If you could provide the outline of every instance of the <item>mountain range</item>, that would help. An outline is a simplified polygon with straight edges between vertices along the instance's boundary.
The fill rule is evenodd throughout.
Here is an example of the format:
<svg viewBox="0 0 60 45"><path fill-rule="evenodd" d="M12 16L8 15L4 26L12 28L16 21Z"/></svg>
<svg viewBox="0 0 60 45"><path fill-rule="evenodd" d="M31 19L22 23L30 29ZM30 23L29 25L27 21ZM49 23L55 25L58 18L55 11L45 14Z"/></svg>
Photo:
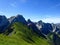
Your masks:
<svg viewBox="0 0 60 45"><path fill-rule="evenodd" d="M43 22L41 19L40 21L36 22L31 21L29 18L28 20L25 20L25 18L22 15L18 14L17 16L12 16L12 17L8 18L5 16L0 15L0 34L1 34L0 39L2 37L2 39L3 39L3 36L5 36L6 39L6 35L8 39L12 39L13 40L12 38L14 37L15 38L16 37L16 42L13 41L13 43L16 43L16 45L60 45L60 23L54 24L54 23L45 23L45 22ZM7 43L6 44L10 45L10 44ZM15 44L11 44L11 45L15 45ZM13 37L11 38L11 36ZM19 42L17 42L18 40ZM17 44L17 43L19 43L19 44ZM5 39L3 40L4 41ZM23 44L24 41L24 44ZM44 41L44 40L46 40ZM9 38L8 37L9 37ZM22 38L21 37L22 37ZM19 38L20 38L20 39ZM15 39L14 40L15 40ZM19 39L19 40L18 39ZM22 39L22 40L21 40ZM1 42L1 41L0 41ZM42 41L42 42L41 42ZM45 41L46 41L46 42ZM4 42L3 42L4 43ZM10 43L10 42L9 42ZM5 44L4 45L5 45Z"/></svg>

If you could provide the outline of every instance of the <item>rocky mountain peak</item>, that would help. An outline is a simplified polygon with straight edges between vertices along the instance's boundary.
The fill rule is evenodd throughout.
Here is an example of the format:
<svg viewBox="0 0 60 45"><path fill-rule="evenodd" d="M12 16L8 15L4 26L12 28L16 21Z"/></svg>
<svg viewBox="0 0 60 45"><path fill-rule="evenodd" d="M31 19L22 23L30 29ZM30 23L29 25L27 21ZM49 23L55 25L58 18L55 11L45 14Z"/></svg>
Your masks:
<svg viewBox="0 0 60 45"><path fill-rule="evenodd" d="M0 15L0 26L1 26L8 22L8 19L4 16Z"/></svg>
<svg viewBox="0 0 60 45"><path fill-rule="evenodd" d="M27 24L27 23L24 17L23 16L18 14L17 16L12 16L14 17L9 18L9 22L11 23L20 22L26 24Z"/></svg>
<svg viewBox="0 0 60 45"><path fill-rule="evenodd" d="M8 19L4 16L0 15L0 33L5 31L9 24L9 23Z"/></svg>
<svg viewBox="0 0 60 45"><path fill-rule="evenodd" d="M38 23L42 23L42 20L41 20L39 21L38 22Z"/></svg>
<svg viewBox="0 0 60 45"><path fill-rule="evenodd" d="M29 23L33 23L32 22L29 18L27 22Z"/></svg>

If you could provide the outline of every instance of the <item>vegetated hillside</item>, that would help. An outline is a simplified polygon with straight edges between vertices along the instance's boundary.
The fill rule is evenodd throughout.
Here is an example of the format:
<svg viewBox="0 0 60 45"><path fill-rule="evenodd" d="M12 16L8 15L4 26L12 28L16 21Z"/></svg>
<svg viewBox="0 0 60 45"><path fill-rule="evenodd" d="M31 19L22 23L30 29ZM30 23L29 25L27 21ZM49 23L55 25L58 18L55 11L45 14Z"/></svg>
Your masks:
<svg viewBox="0 0 60 45"><path fill-rule="evenodd" d="M32 29L30 29L25 25L21 23L14 23L11 27L13 31L12 31L10 34L7 30L4 34L0 34L0 45L49 45L51 44L47 41L48 40L40 36L34 32L33 33ZM7 33L9 33L8 35L4 35Z"/></svg>

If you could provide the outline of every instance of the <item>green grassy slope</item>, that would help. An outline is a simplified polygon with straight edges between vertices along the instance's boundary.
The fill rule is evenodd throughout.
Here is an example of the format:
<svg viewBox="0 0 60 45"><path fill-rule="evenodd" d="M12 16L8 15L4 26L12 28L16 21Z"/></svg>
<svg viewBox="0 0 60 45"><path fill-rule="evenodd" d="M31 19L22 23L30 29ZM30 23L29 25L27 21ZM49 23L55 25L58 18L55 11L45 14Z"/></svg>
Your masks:
<svg viewBox="0 0 60 45"><path fill-rule="evenodd" d="M3 34L0 34L0 45L51 45L49 43L45 38L41 37L40 37L30 29L28 29L26 25L24 25L21 23L16 23L12 25L13 31L12 33L11 33L7 36Z"/></svg>

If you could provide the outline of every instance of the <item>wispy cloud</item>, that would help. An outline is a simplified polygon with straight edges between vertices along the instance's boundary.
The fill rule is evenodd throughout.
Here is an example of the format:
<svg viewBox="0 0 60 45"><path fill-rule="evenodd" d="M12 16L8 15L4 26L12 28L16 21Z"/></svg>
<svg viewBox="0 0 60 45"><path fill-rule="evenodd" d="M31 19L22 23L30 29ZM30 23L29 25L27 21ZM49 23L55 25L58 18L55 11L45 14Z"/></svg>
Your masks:
<svg viewBox="0 0 60 45"><path fill-rule="evenodd" d="M1 12L0 10L0 14L3 14L2 10Z"/></svg>
<svg viewBox="0 0 60 45"><path fill-rule="evenodd" d="M18 3L26 3L28 1L26 0L16 0L20 2L16 2L16 1L12 3L10 3L10 6L15 7L16 7Z"/></svg>
<svg viewBox="0 0 60 45"><path fill-rule="evenodd" d="M60 21L60 18L56 17L51 18L53 17L51 17L49 18L42 19L44 22L49 23L47 22L52 23L60 23L59 19Z"/></svg>
<svg viewBox="0 0 60 45"><path fill-rule="evenodd" d="M16 7L16 2L14 2L9 4L11 5L9 6Z"/></svg>

